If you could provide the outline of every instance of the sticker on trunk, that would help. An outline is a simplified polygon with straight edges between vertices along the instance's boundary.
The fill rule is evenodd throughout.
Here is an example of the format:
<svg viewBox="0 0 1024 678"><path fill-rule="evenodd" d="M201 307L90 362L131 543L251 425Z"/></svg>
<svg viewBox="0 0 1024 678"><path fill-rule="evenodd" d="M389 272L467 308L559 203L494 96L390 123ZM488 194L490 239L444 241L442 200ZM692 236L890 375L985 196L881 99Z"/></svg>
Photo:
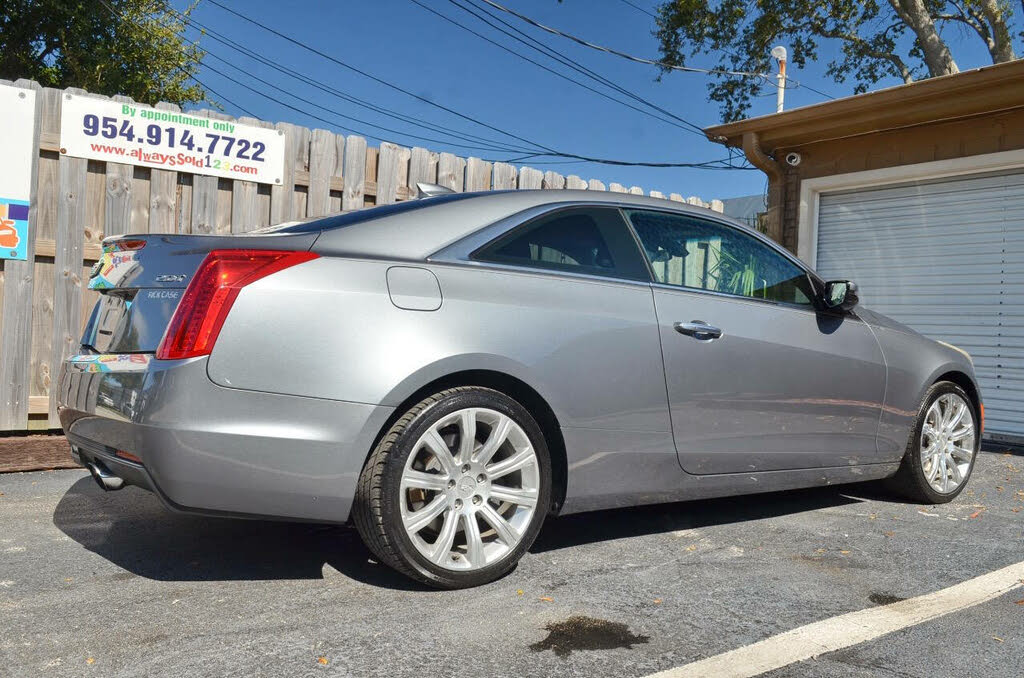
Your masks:
<svg viewBox="0 0 1024 678"><path fill-rule="evenodd" d="M147 369L152 358L149 354L84 354L71 356L67 361L77 367L82 371L94 373L103 372L122 372L143 371Z"/></svg>

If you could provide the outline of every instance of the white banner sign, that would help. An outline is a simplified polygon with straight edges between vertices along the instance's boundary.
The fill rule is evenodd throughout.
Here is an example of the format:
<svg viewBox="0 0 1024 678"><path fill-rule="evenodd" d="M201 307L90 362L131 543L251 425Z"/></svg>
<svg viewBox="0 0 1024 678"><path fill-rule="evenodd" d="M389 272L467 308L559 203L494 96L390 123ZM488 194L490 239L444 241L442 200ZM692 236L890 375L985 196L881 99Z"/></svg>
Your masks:
<svg viewBox="0 0 1024 678"><path fill-rule="evenodd" d="M62 103L60 151L70 156L272 184L280 184L284 167L284 137L275 130L131 104L65 94Z"/></svg>
<svg viewBox="0 0 1024 678"><path fill-rule="evenodd" d="M0 258L26 260L29 235L29 213L33 157L36 151L33 146L35 116L35 91L0 84L0 148L3 154L3 160L0 164Z"/></svg>

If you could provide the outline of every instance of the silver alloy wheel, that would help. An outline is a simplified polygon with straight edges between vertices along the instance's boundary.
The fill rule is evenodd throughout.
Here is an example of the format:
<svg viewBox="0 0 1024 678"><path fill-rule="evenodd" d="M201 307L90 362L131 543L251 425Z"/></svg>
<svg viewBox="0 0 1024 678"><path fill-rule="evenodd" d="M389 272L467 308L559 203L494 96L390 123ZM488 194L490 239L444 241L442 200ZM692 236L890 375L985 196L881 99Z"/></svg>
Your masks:
<svg viewBox="0 0 1024 678"><path fill-rule="evenodd" d="M475 570L496 562L515 548L533 518L540 491L540 469L535 451L525 431L507 415L485 408L466 408L449 414L435 423L419 438L407 460L400 483L401 518L407 534L419 553L436 565L451 570Z"/></svg>
<svg viewBox="0 0 1024 678"><path fill-rule="evenodd" d="M941 493L950 493L965 481L974 454L976 439L974 413L969 403L957 393L945 393L933 402L926 413L921 438L921 464L926 480L933 489Z"/></svg>

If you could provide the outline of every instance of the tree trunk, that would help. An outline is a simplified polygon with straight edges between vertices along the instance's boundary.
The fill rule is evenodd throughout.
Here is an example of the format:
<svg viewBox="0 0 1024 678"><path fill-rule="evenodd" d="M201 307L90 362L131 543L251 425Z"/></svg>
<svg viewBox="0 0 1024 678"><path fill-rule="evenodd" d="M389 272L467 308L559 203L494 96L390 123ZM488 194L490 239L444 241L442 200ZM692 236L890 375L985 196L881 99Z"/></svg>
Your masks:
<svg viewBox="0 0 1024 678"><path fill-rule="evenodd" d="M925 63L929 70L930 75L935 76L947 75L959 72L959 68L953 59L948 47L938 34L933 21L925 5L923 0L889 0L894 10L901 19L913 30L922 49Z"/></svg>
<svg viewBox="0 0 1024 678"><path fill-rule="evenodd" d="M1002 10L997 0L981 0L981 9L984 16L991 28L992 43L989 50L992 57L993 63L1001 63L1014 60L1016 56L1014 52L1011 35Z"/></svg>

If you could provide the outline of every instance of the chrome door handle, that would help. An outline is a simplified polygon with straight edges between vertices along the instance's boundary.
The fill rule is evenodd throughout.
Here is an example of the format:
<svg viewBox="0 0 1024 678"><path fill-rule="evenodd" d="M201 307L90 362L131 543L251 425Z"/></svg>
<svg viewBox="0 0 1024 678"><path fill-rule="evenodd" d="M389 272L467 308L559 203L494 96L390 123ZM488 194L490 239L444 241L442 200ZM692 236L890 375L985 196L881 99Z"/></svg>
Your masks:
<svg viewBox="0 0 1024 678"><path fill-rule="evenodd" d="M674 329L680 333L704 341L709 341L721 337L723 333L721 329L713 326L701 320L694 320L687 323L679 322L674 323Z"/></svg>

